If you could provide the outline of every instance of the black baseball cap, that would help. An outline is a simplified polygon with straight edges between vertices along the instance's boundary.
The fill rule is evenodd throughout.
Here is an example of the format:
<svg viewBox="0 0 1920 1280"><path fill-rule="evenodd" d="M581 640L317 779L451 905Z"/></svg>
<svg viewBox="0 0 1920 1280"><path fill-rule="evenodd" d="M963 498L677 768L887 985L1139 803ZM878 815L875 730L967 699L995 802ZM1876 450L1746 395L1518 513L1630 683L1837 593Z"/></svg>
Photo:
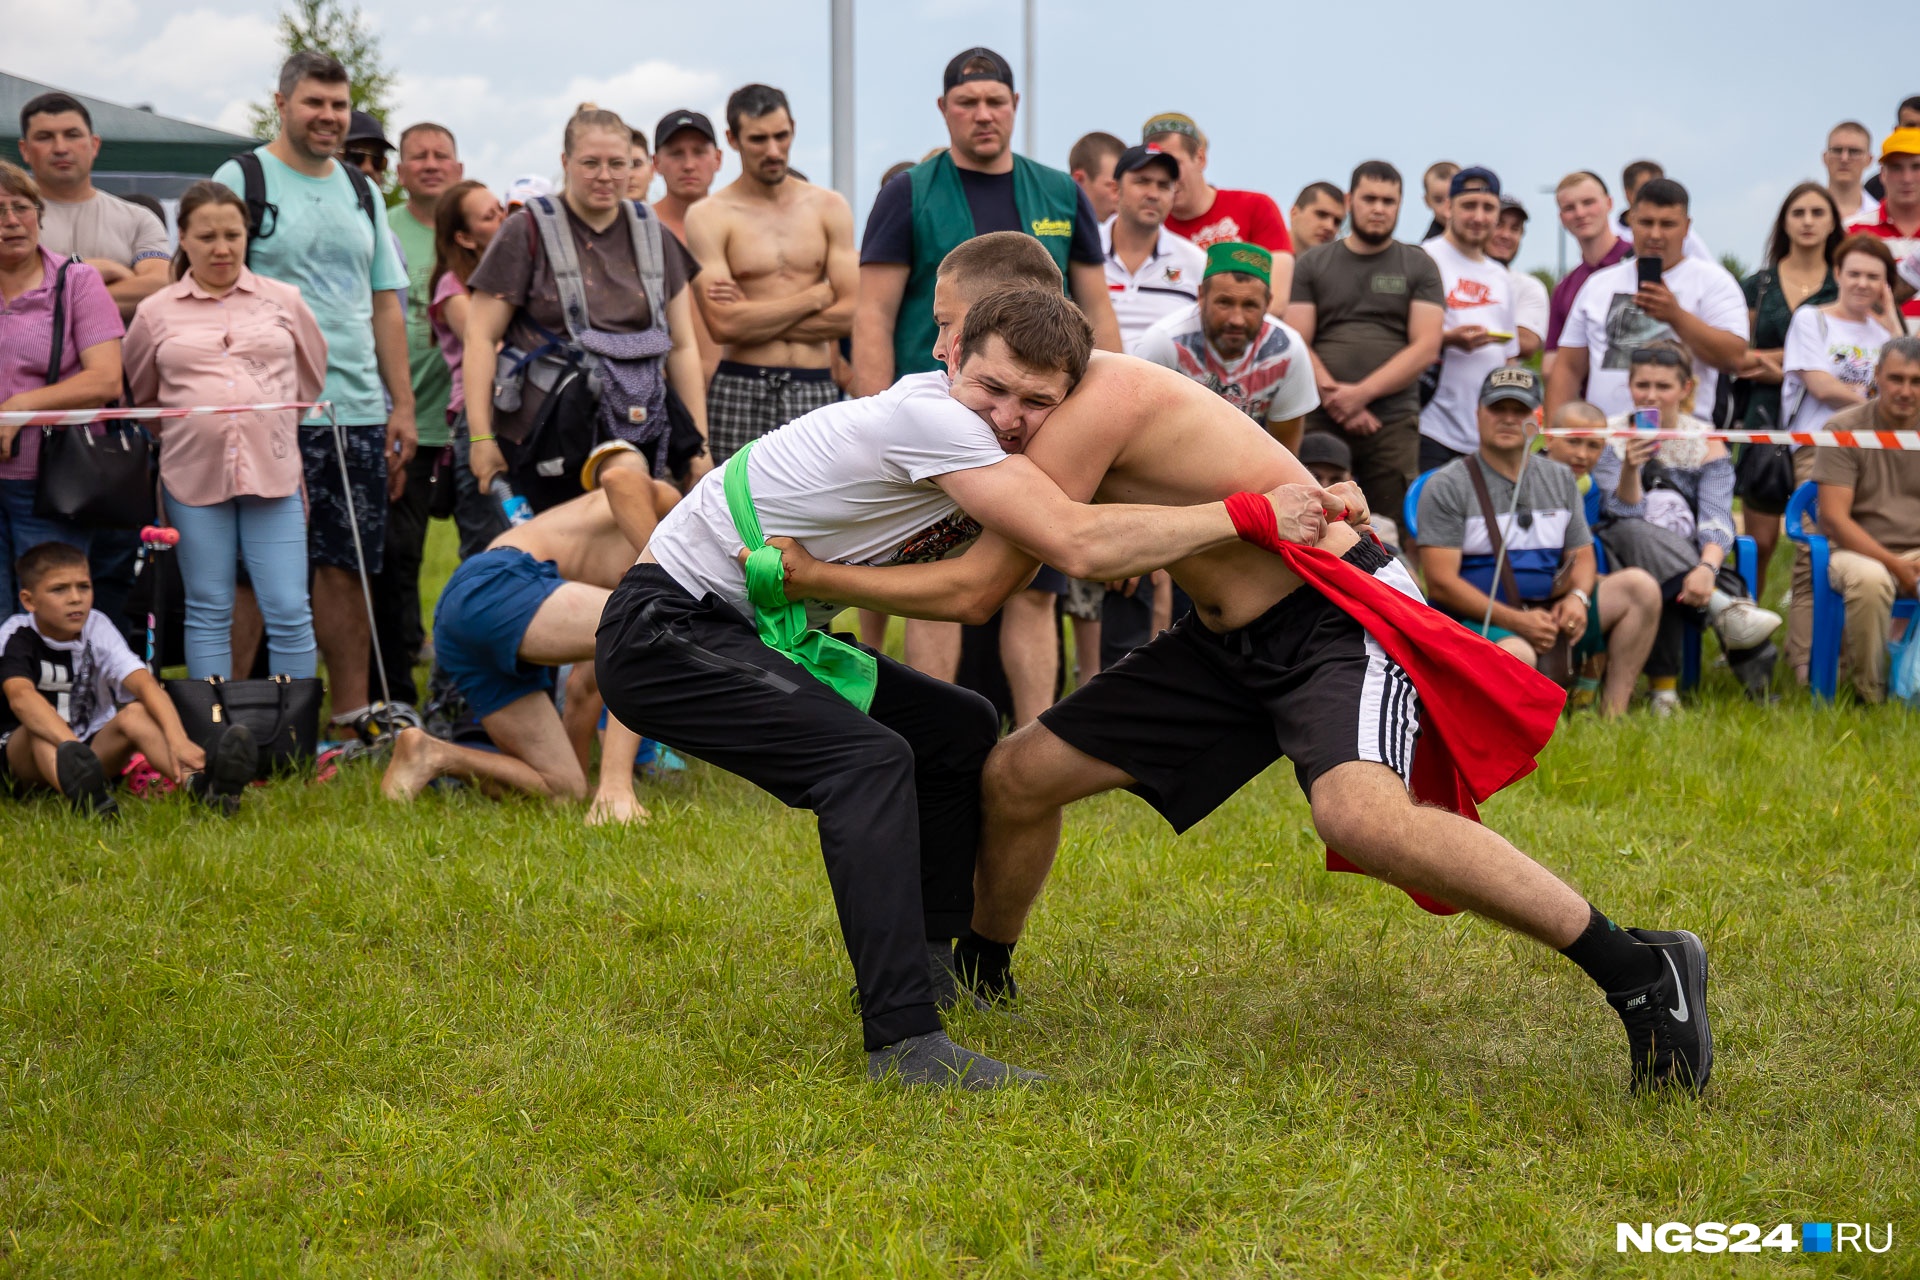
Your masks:
<svg viewBox="0 0 1920 1280"><path fill-rule="evenodd" d="M1115 162L1113 177L1117 182L1123 175L1157 163L1164 167L1171 178L1177 181L1180 175L1179 162L1174 156L1156 145L1140 144L1126 149Z"/></svg>
<svg viewBox="0 0 1920 1280"><path fill-rule="evenodd" d="M1483 382L1479 398L1480 405L1489 406L1505 400L1517 401L1531 411L1542 407L1544 397L1539 377L1531 370L1522 366L1502 366L1491 371Z"/></svg>
<svg viewBox="0 0 1920 1280"><path fill-rule="evenodd" d="M663 116L656 127L654 138L654 151L659 151L674 134L684 129L692 129L704 136L717 147L719 142L714 126L705 114L686 109L677 109Z"/></svg>
<svg viewBox="0 0 1920 1280"><path fill-rule="evenodd" d="M350 125L342 145L350 146L355 144L372 145L388 151L393 150L393 145L389 142L379 121L369 113L355 109L350 114Z"/></svg>
<svg viewBox="0 0 1920 1280"><path fill-rule="evenodd" d="M1455 173L1450 181L1449 188L1449 197L1460 195L1468 189L1470 183L1480 183L1479 189L1496 197L1500 196L1502 192L1499 177L1491 170L1483 166L1470 166Z"/></svg>
<svg viewBox="0 0 1920 1280"><path fill-rule="evenodd" d="M1308 432L1303 438L1297 456L1302 465L1318 464L1349 472L1352 468L1352 450L1345 440L1329 432Z"/></svg>
<svg viewBox="0 0 1920 1280"><path fill-rule="evenodd" d="M1010 65L1001 55L987 48L977 46L959 53L947 64L943 77L943 94L963 83L977 81L993 81L1005 84L1011 91L1014 87L1014 79ZM965 70L968 64L977 60L990 64L991 70L976 69L969 71Z"/></svg>

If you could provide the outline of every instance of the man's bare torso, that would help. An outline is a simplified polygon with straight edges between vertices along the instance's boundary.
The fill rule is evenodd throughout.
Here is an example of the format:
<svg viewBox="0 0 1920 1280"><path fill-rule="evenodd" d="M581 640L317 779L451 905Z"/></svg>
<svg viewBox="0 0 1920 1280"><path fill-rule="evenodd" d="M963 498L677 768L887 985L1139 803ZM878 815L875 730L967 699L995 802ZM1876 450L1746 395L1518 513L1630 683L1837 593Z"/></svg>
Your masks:
<svg viewBox="0 0 1920 1280"><path fill-rule="evenodd" d="M1212 391L1174 371L1130 357L1096 352L1085 376L1028 443L1025 453L1075 500L1186 506L1218 501L1237 491L1265 492L1285 483L1314 483L1304 466L1257 424ZM1278 557L1243 543L1213 549L1168 567L1175 581L1192 597L1204 623L1217 631L1246 625L1302 583ZM1360 536L1343 523L1331 526L1320 546L1338 556L1352 548Z"/></svg>
<svg viewBox="0 0 1920 1280"><path fill-rule="evenodd" d="M488 549L507 547L520 549L536 559L553 561L562 579L613 590L635 562L636 552L615 523L606 491L595 491L570 500L494 538Z"/></svg>
<svg viewBox="0 0 1920 1280"><path fill-rule="evenodd" d="M826 280L829 239L826 219L831 206L829 192L791 176L781 182L782 198L779 203L743 196L731 185L703 201L701 219L718 227L729 272L748 301L766 301L788 297ZM825 341L801 342L776 338L765 342L728 346L725 357L742 363L772 367L822 369L830 366L831 344Z"/></svg>

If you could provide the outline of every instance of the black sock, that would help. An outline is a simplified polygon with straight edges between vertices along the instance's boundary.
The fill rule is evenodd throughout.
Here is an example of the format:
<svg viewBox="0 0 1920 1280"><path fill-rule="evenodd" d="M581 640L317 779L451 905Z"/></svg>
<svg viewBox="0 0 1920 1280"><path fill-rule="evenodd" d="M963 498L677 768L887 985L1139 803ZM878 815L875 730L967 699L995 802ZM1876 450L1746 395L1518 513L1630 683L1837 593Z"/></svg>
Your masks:
<svg viewBox="0 0 1920 1280"><path fill-rule="evenodd" d="M976 992L990 998L1007 994L1012 986L1010 967L1011 956L1017 943L1000 943L970 932L958 940L955 949L956 965L964 981Z"/></svg>
<svg viewBox="0 0 1920 1280"><path fill-rule="evenodd" d="M1577 965L1606 992L1615 993L1646 985L1656 980L1661 972L1656 949L1642 944L1590 905L1590 920L1582 935L1560 952Z"/></svg>

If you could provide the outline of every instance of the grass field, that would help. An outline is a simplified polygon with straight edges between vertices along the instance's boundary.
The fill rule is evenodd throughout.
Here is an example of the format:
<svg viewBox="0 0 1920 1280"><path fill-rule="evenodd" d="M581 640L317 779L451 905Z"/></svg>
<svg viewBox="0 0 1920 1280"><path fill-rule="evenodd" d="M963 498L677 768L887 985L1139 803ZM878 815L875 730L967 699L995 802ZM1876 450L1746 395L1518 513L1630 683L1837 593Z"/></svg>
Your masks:
<svg viewBox="0 0 1920 1280"><path fill-rule="evenodd" d="M1717 1065L1706 1100L1627 1100L1620 1024L1572 965L1470 918L1431 919L1390 888L1325 872L1289 769L1275 769L1182 840L1130 796L1105 797L1071 811L1062 863L1016 961L1025 992L1018 1020L968 1013L953 1020L957 1039L1053 1075L1050 1088L983 1097L916 1094L868 1084L811 820L712 770L648 789L650 828L588 831L573 812L434 794L406 811L383 804L370 771L257 792L230 826L177 799L129 803L117 827L84 825L50 802L0 806L0 1275L1235 1275L1463 1277L1792 1274L1902 1277L1920 1274L1920 754L1911 714L1742 705L1719 674L1713 692L1680 721L1571 722L1530 779L1488 806L1487 818L1626 923L1695 928L1712 948ZM1616 1254L1615 1222L1893 1222L1892 1253L1729 1257Z"/></svg>

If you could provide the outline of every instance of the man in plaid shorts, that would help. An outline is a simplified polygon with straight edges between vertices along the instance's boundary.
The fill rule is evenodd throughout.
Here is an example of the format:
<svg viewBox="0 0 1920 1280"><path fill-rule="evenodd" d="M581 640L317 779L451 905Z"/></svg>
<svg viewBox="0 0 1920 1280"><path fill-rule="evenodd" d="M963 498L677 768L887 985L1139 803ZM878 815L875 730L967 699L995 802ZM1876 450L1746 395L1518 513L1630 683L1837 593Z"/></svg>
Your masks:
<svg viewBox="0 0 1920 1280"><path fill-rule="evenodd" d="M728 101L726 141L741 156L742 172L737 179L687 211L687 246L703 267L694 296L710 332L725 348L708 390L709 447L716 467L743 446L791 420L841 398L830 371L833 344L849 333L860 279L850 209L843 196L791 174L787 163L795 129L784 92L766 85L750 84L735 92Z"/></svg>

